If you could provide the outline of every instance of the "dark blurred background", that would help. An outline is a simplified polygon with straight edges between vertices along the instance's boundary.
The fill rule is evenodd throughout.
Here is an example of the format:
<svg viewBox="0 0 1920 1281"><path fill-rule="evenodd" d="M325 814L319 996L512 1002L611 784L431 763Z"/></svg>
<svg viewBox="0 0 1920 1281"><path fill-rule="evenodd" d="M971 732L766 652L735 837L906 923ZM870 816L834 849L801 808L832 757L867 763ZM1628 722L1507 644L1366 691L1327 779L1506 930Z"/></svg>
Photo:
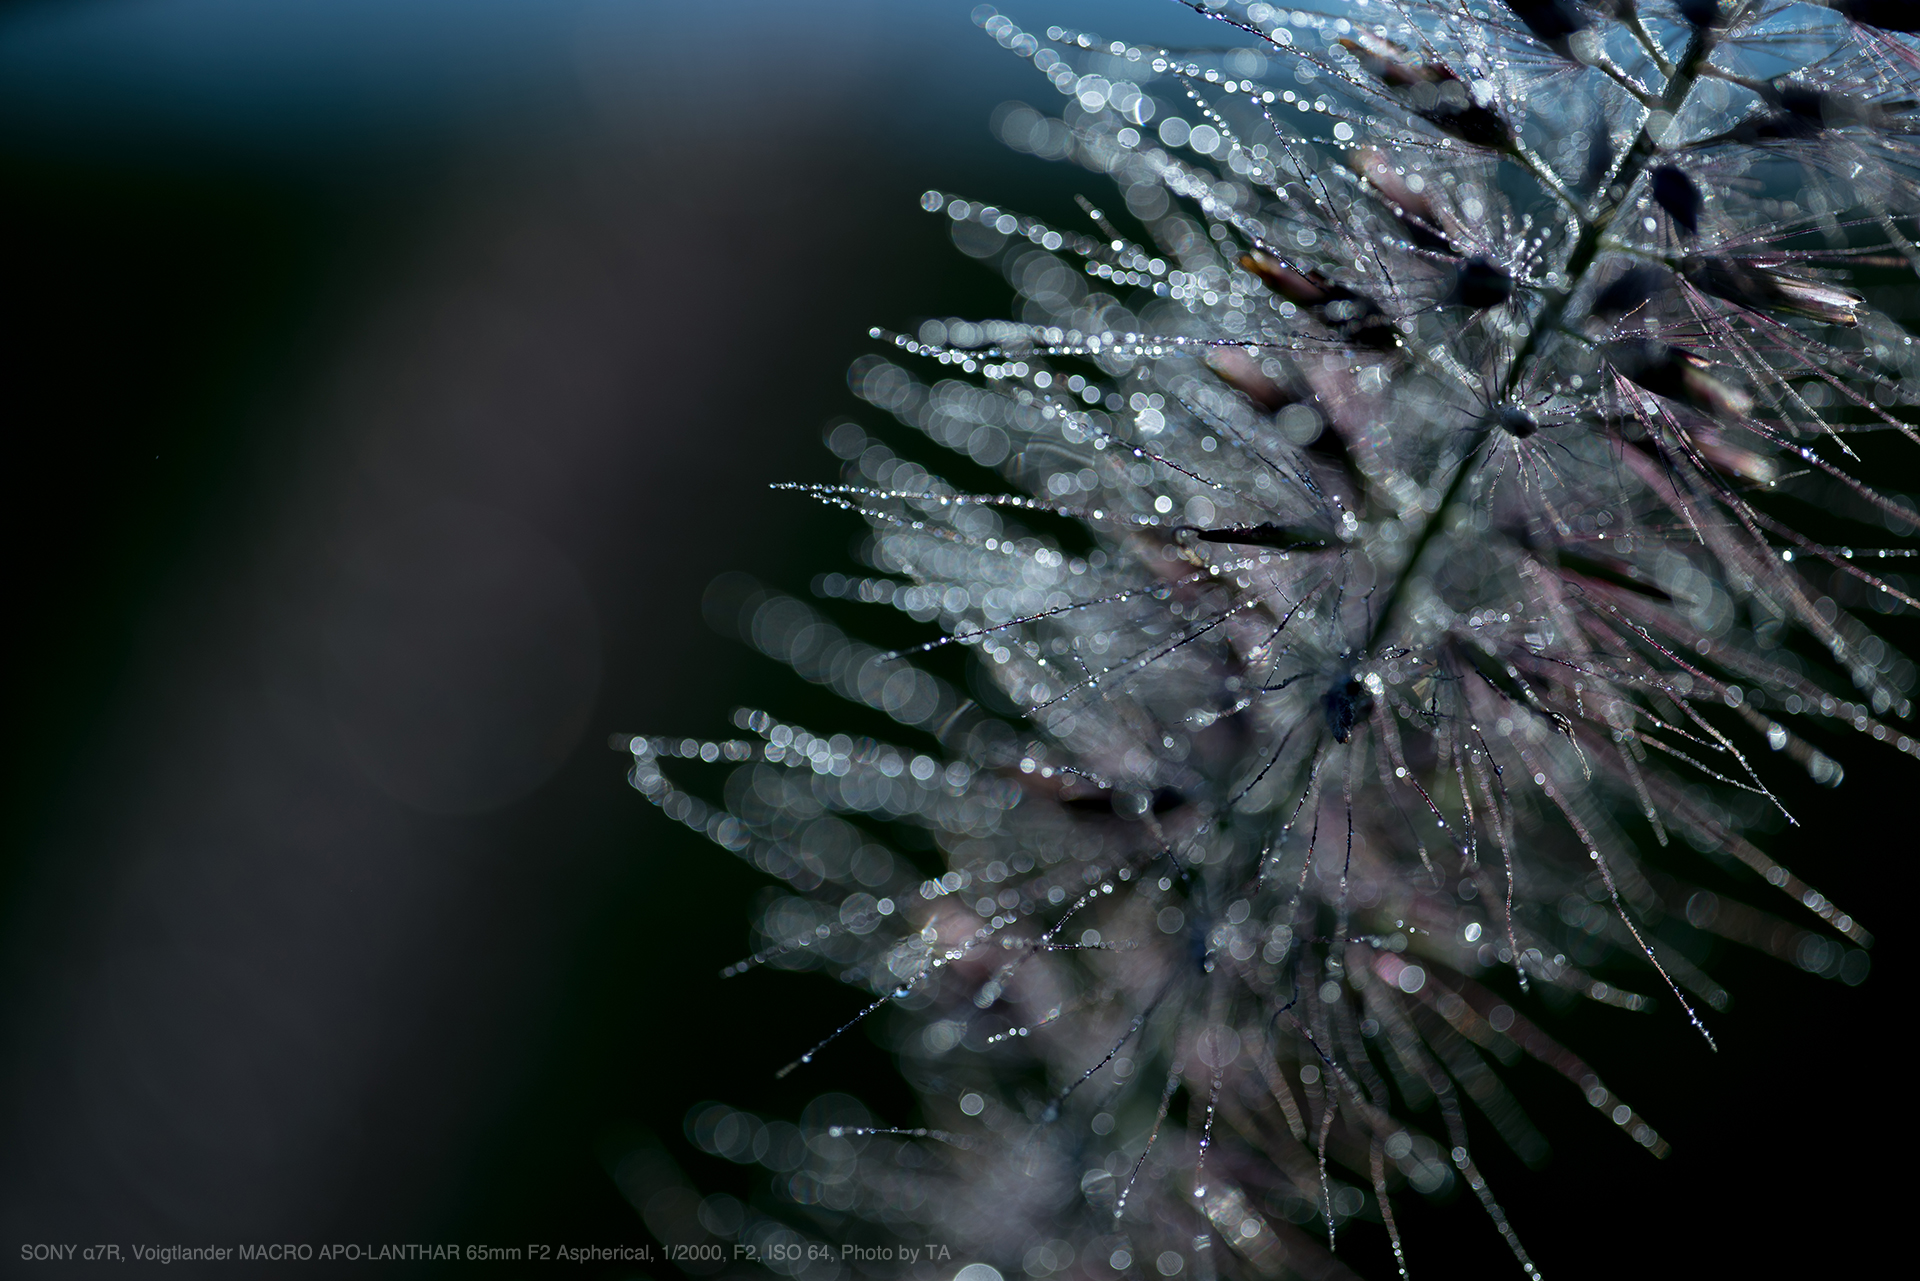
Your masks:
<svg viewBox="0 0 1920 1281"><path fill-rule="evenodd" d="M758 875L665 819L627 788L611 732L720 733L743 702L829 725L822 695L700 623L701 591L723 569L796 589L845 560L857 527L765 486L833 476L820 428L857 407L842 378L870 326L1003 310L1006 291L916 206L931 185L1069 220L1093 176L1001 150L986 125L1001 100L1059 101L1037 74L981 37L960 1L680 4L650 0L90 0L0 9L0 389L10 604L0 975L0 1273L40 1273L16 1249L31 1242L450 1241L610 1244L651 1240L635 1204L674 1183L753 1196L753 1180L686 1142L681 1119L702 1098L790 1117L816 1092L847 1087L906 1124L910 1102L868 1039L779 1084L771 1072L858 1004L828 978L767 972L722 984L717 970L746 952ZM1871 981L1854 989L1745 953L1715 958L1736 999L1712 1056L1679 1020L1590 1012L1555 1025L1675 1142L1657 1164L1552 1081L1519 1082L1557 1153L1544 1174L1489 1157L1497 1189L1550 1277L1731 1268L1772 1276L1862 1262L1892 1238L1888 1193L1911 1175L1903 906L1912 825L1891 795L1913 776L1859 744L1846 750L1850 781L1772 848L1882 934ZM1504 1252L1477 1208L1405 1209L1416 1268L1508 1275ZM1013 16L1193 45L1218 36L1171 2L1035 0ZM1355 1265L1386 1276L1385 1245L1354 1232ZM670 1277L663 1265L572 1271Z"/></svg>

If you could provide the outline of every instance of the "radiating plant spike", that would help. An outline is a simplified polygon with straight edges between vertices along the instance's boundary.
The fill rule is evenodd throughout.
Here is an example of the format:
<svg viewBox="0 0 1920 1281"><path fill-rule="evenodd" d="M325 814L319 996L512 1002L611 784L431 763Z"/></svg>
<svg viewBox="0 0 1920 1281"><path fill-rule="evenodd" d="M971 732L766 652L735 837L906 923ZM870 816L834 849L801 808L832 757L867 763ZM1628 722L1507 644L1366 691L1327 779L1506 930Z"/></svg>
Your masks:
<svg viewBox="0 0 1920 1281"><path fill-rule="evenodd" d="M1916 352L1902 319L1880 309L1920 271L1920 52L1904 5L1867 3L1314 0L1300 8L1204 1L1186 52L1016 22L982 5L975 21L1066 98L1059 116L1018 104L995 115L1010 148L1113 181L1069 226L938 190L921 204L1013 290L1011 318L931 320L854 364L850 386L876 413L828 433L843 483L792 487L866 520L865 571L815 580L832 613L771 589L736 583L742 639L900 728L889 742L738 712L739 740L631 738L632 785L669 814L783 883L737 967L823 968L863 994L772 1069L833 1077L838 1037L878 1025L921 1103L912 1117L821 1111L778 1156L738 1156L725 1125L689 1122L699 1143L779 1170L789 1197L742 1222L830 1246L785 1275L951 1277L951 1265L840 1246L935 1239L1009 1277L1332 1276L1350 1223L1384 1227L1400 1272L1462 1270L1425 1254L1393 1203L1467 1186L1523 1275L1541 1274L1471 1149L1469 1112L1531 1165L1547 1147L1501 1078L1522 1057L1545 1063L1656 1159L1668 1141L1528 1014L1560 995L1693 1024L1704 1055L1728 992L1686 954L1702 932L1764 949L1850 985L1867 977L1866 928L1754 843L1760 830L1795 821L1780 786L1795 771L1837 786L1843 767L1810 740L1840 729L1914 760L1913 667L1873 625L1913 607ZM926 641L890 652L841 630L858 605L896 609L925 627ZM1697 887L1706 864L1750 870L1750 903ZM940 473L953 454L1001 479L978 493ZM703 762L730 772L683 791Z"/></svg>

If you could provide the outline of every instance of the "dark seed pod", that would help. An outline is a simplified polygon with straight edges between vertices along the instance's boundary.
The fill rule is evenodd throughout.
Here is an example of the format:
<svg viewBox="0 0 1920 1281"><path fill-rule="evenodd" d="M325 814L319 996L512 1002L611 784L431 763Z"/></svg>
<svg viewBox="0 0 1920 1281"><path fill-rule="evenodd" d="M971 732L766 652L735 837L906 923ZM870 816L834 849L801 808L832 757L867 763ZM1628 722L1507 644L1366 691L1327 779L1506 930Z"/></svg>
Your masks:
<svg viewBox="0 0 1920 1281"><path fill-rule="evenodd" d="M1590 314L1596 318L1610 323L1637 311L1659 296L1667 286L1670 275L1659 267L1644 266L1631 269L1601 290L1592 306Z"/></svg>
<svg viewBox="0 0 1920 1281"><path fill-rule="evenodd" d="M1205 541L1235 545L1260 546L1286 551L1323 549L1329 545L1328 536L1323 532L1288 527L1269 522L1264 522L1258 525L1243 527L1202 528L1183 526Z"/></svg>
<svg viewBox="0 0 1920 1281"><path fill-rule="evenodd" d="M1256 360L1239 347L1221 347L1210 350L1206 363L1222 381L1266 412L1272 413L1296 399L1286 389L1265 374Z"/></svg>
<svg viewBox="0 0 1920 1281"><path fill-rule="evenodd" d="M1525 439L1535 434L1538 430L1538 425L1532 417L1519 407L1508 405L1500 408L1495 415L1494 421L1501 430L1514 439Z"/></svg>
<svg viewBox="0 0 1920 1281"><path fill-rule="evenodd" d="M1686 279L1700 290L1747 308L1777 310L1851 328L1858 324L1856 310L1864 301L1861 295L1829 283L1723 257L1705 258L1696 257L1683 260L1682 271Z"/></svg>
<svg viewBox="0 0 1920 1281"><path fill-rule="evenodd" d="M1687 431L1692 453L1697 459L1723 475L1761 485L1771 484L1778 478L1779 470L1774 459L1726 441L1714 427L1695 423ZM1650 457L1660 458L1661 450L1652 439L1644 438L1634 442L1634 447Z"/></svg>
<svg viewBox="0 0 1920 1281"><path fill-rule="evenodd" d="M1328 464L1339 476L1350 492L1357 495L1364 492L1366 484L1363 473L1345 439L1331 424L1325 426L1313 440L1304 447L1304 452L1310 457Z"/></svg>
<svg viewBox="0 0 1920 1281"><path fill-rule="evenodd" d="M1422 112L1422 116L1442 131L1473 145L1495 150L1512 150L1513 136L1506 122L1500 115L1489 108L1475 104L1459 106L1443 102L1433 108Z"/></svg>
<svg viewBox="0 0 1920 1281"><path fill-rule="evenodd" d="M1353 347L1382 353L1396 350L1401 344L1400 329L1368 303L1369 310L1341 328L1341 337Z"/></svg>
<svg viewBox="0 0 1920 1281"><path fill-rule="evenodd" d="M1507 7L1538 39L1564 54L1567 39L1590 25L1571 0L1506 0Z"/></svg>
<svg viewBox="0 0 1920 1281"><path fill-rule="evenodd" d="M1769 115L1736 128L1730 136L1741 142L1795 141L1816 138L1828 129L1870 117L1874 114L1862 104L1803 85L1790 82L1776 85L1766 97L1774 109Z"/></svg>
<svg viewBox="0 0 1920 1281"><path fill-rule="evenodd" d="M1334 298L1337 287L1329 284L1314 271L1302 272L1270 253L1256 248L1241 256L1240 265L1258 277L1275 293L1299 306L1310 307L1323 304Z"/></svg>
<svg viewBox="0 0 1920 1281"><path fill-rule="evenodd" d="M1832 0L1829 7L1855 22L1893 32L1920 33L1920 7L1911 0Z"/></svg>
<svg viewBox="0 0 1920 1281"><path fill-rule="evenodd" d="M1316 271L1301 272L1265 250L1255 249L1241 256L1240 264L1287 301L1311 310L1351 345L1372 350L1389 351L1398 345L1400 334L1375 303L1350 288L1328 281Z"/></svg>
<svg viewBox="0 0 1920 1281"><path fill-rule="evenodd" d="M1339 44L1353 54L1365 70L1391 89L1414 91L1404 95L1416 114L1445 133L1476 146L1497 150L1512 150L1513 136L1505 120L1497 113L1474 101L1464 81L1443 65L1415 62L1412 54L1375 37L1364 37L1359 41L1342 37Z"/></svg>
<svg viewBox="0 0 1920 1281"><path fill-rule="evenodd" d="M1760 485L1772 484L1778 477L1779 469L1774 459L1727 441L1719 432L1709 428L1697 428L1690 433L1694 446L1704 460L1722 473Z"/></svg>
<svg viewBox="0 0 1920 1281"><path fill-rule="evenodd" d="M1196 970L1203 975L1211 974L1213 970L1212 951L1208 938L1209 931L1197 915L1186 932L1188 958Z"/></svg>
<svg viewBox="0 0 1920 1281"><path fill-rule="evenodd" d="M1363 34L1360 40L1342 38L1337 42L1355 56L1365 70L1388 87L1397 89L1458 80L1456 76L1444 67L1412 61L1414 55L1384 40Z"/></svg>
<svg viewBox="0 0 1920 1281"><path fill-rule="evenodd" d="M1512 279L1506 270L1483 258L1476 257L1461 264L1458 270L1455 297L1459 304L1474 309L1485 309L1503 304L1509 300L1513 291Z"/></svg>
<svg viewBox="0 0 1920 1281"><path fill-rule="evenodd" d="M1365 685L1355 676L1348 674L1336 682L1323 697L1322 701L1326 724L1336 742L1344 744L1350 740L1356 725L1371 710L1372 699Z"/></svg>
<svg viewBox="0 0 1920 1281"><path fill-rule="evenodd" d="M1399 331L1371 300L1350 290L1343 289L1340 296L1324 305L1320 310L1327 323L1337 331L1343 340L1355 346L1373 350L1390 350L1398 344Z"/></svg>
<svg viewBox="0 0 1920 1281"><path fill-rule="evenodd" d="M1791 117L1809 132L1816 132L1828 125L1833 116L1847 114L1834 109L1843 105L1828 94L1804 85L1789 83L1780 87L1773 99L1783 115Z"/></svg>
<svg viewBox="0 0 1920 1281"><path fill-rule="evenodd" d="M1683 17L1697 29L1704 29L1717 26L1722 18L1718 0L1676 0L1676 6Z"/></svg>
<svg viewBox="0 0 1920 1281"><path fill-rule="evenodd" d="M1707 415L1737 417L1747 415L1753 404L1747 393L1720 381L1712 375L1707 361L1687 350L1652 341L1619 345L1607 353L1614 368L1624 377L1655 394L1689 406Z"/></svg>
<svg viewBox="0 0 1920 1281"><path fill-rule="evenodd" d="M1125 817L1129 812L1116 805L1114 794L1111 789L1074 795L1063 796L1059 803L1069 811L1096 817ZM1184 805L1187 799L1175 788L1161 787L1152 792L1148 807L1155 816L1168 813Z"/></svg>
<svg viewBox="0 0 1920 1281"><path fill-rule="evenodd" d="M1613 169L1616 152L1614 141L1605 116L1601 114L1591 127L1582 181L1583 189L1590 192L1597 192L1607 180Z"/></svg>
<svg viewBox="0 0 1920 1281"><path fill-rule="evenodd" d="M1699 217L1703 204L1703 199L1698 188L1687 174L1674 166L1664 165L1652 170L1651 187L1654 200L1689 237L1697 235Z"/></svg>

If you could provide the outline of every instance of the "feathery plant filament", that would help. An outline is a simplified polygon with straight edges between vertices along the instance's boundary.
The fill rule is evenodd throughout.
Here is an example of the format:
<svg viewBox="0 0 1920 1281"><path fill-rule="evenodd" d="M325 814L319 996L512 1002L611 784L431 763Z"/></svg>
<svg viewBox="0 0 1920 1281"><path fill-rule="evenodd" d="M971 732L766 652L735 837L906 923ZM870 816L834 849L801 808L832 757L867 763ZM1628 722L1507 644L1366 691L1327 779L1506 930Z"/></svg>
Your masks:
<svg viewBox="0 0 1920 1281"><path fill-rule="evenodd" d="M1220 47L1172 51L975 12L986 33L1066 95L1059 118L1011 103L995 125L1012 149L1111 177L1120 203L1065 226L937 190L921 204L1015 291L1011 318L931 320L853 366L851 387L895 426L832 428L843 484L787 486L865 519L867 573L816 579L818 597L895 609L939 631L903 652L863 644L802 600L757 587L742 602L741 635L798 674L903 727L891 739L816 731L743 708L735 741L633 737L632 785L672 816L786 884L758 922L762 950L729 969L822 967L867 994L859 1010L781 1070L825 1071L836 1040L884 1010L921 1117L875 1117L838 1095L803 1116L804 1144L756 1144L748 1115L710 1108L689 1122L699 1143L782 1172L789 1201L735 1215L736 1239L946 1240L972 1260L1037 1276L1283 1276L1335 1248L1350 1219L1380 1222L1406 1275L1393 1201L1467 1185L1527 1275L1539 1274L1471 1152L1470 1109L1529 1165L1546 1146L1495 1070L1529 1056L1550 1068L1657 1159L1667 1141L1527 1011L1581 999L1691 1022L1707 1054L1726 993L1680 946L1704 933L1764 949L1847 984L1866 978L1868 931L1755 843L1794 818L1777 790L1786 770L1837 786L1843 768L1802 731L1850 730L1910 758L1913 667L1867 621L1917 607L1899 567L1919 516L1888 480L1913 464L1913 338L1873 303L1920 271L1920 49L1908 5L1731 0L1322 1L1303 7L1190 3ZM909 1274L935 1265L856 1251L792 1263L790 1275ZM732 763L717 806L668 781L668 760ZM1752 904L1697 887L1705 867L1746 876Z"/></svg>

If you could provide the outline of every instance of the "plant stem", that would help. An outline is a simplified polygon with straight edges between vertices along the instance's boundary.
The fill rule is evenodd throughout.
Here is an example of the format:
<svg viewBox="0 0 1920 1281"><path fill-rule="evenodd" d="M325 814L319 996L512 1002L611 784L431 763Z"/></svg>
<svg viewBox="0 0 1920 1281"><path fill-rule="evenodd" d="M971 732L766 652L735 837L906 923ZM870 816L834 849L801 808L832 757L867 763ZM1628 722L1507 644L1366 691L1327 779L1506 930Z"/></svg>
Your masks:
<svg viewBox="0 0 1920 1281"><path fill-rule="evenodd" d="M1620 206L1617 202L1594 217L1584 226L1563 268L1564 284L1553 292L1502 372L1494 402L1505 400L1530 367L1539 350L1543 334L1560 329L1570 299L1577 293L1603 244L1607 229ZM1400 570L1391 581L1367 642L1366 652L1376 652L1393 622L1408 585L1436 534L1451 521L1456 506L1463 500L1466 481L1493 430L1490 424L1483 423L1473 444L1462 457L1444 495L1416 535ZM1625 195L1649 163L1661 153L1647 129L1658 113L1670 121L1689 93L1711 46L1706 31L1695 31L1690 38L1662 94L1659 107L1643 122L1616 183Z"/></svg>

